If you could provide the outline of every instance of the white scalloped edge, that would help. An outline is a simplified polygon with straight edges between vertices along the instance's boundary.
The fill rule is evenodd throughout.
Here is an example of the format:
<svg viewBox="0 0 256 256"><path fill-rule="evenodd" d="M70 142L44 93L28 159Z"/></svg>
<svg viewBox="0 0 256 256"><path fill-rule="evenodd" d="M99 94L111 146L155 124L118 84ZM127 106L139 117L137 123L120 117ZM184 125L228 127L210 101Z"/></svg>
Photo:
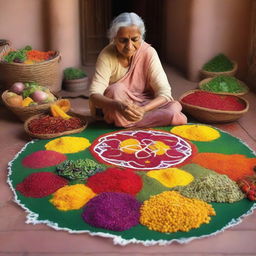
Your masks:
<svg viewBox="0 0 256 256"><path fill-rule="evenodd" d="M58 223L53 222L48 220L38 220L39 215L29 210L25 205L21 203L17 196L16 192L12 184L12 180L10 178L12 171L11 169L13 161L18 158L19 154L25 150L28 145L33 143L38 140L32 140L25 145L15 156L12 161L8 162L8 175L7 182L11 189L14 195L13 201L23 208L27 214L25 223L34 225L39 224L45 224L50 227L56 230L62 230L67 231L72 234L77 234L86 233L92 236L97 236L109 238L112 238L114 245L118 245L125 246L131 243L138 244L143 244L144 246L163 245L168 245L176 242L180 244L185 244L193 240L198 239L204 238L216 235L221 232L242 222L243 218L253 213L256 208L256 203L253 204L250 210L236 219L233 219L226 225L221 229L217 231L207 235L198 236L198 237L183 238L168 240L139 240L135 238L131 239L125 239L120 236L101 232L93 232L88 230L84 230L78 231L63 227L59 227ZM221 131L221 132L226 133L236 138L243 144L248 147L252 153L256 155L256 153L245 143L240 139L227 132L213 126L207 125Z"/></svg>

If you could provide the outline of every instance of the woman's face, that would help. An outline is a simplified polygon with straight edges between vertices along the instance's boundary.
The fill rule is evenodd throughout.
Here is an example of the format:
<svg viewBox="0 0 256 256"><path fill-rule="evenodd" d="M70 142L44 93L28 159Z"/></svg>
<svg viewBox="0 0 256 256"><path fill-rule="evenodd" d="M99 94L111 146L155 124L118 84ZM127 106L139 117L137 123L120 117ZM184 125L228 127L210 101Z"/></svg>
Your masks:
<svg viewBox="0 0 256 256"><path fill-rule="evenodd" d="M132 57L140 46L142 41L141 33L140 33L139 29L135 26L131 26L127 27L121 27L118 31L116 37L114 38L114 42L118 51L123 57L128 58Z"/></svg>

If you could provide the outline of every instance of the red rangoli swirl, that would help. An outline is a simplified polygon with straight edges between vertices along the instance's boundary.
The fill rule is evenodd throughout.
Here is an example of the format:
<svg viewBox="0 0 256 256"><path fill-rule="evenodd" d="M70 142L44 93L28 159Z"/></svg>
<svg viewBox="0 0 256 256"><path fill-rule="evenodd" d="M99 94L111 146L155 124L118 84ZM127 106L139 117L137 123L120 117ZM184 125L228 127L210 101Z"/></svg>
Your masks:
<svg viewBox="0 0 256 256"><path fill-rule="evenodd" d="M90 150L94 157L100 162L112 165L139 170L146 170L170 168L170 167L179 165L185 161L191 158L192 154L195 149L189 142L178 136L168 132L153 130L124 130L122 131L105 134L96 139L91 146Z"/></svg>

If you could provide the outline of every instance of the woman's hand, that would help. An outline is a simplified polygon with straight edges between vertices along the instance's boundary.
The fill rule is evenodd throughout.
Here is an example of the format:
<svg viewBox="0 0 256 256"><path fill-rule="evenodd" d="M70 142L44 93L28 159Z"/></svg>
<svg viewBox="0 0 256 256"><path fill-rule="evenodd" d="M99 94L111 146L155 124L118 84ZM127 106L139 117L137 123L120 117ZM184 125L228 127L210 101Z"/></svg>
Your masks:
<svg viewBox="0 0 256 256"><path fill-rule="evenodd" d="M125 103L119 102L120 106L120 110L119 111L127 120L135 122L140 121L142 119L143 119L145 113L144 108L139 106L132 103Z"/></svg>

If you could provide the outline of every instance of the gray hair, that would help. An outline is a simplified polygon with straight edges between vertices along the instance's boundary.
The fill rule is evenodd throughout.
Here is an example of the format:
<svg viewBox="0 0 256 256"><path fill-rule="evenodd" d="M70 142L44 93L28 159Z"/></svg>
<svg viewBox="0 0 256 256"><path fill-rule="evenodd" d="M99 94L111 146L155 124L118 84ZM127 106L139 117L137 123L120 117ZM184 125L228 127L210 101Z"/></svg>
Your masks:
<svg viewBox="0 0 256 256"><path fill-rule="evenodd" d="M120 27L126 27L134 25L137 26L140 32L143 39L145 38L145 32L146 32L144 23L141 17L140 17L136 14L132 12L131 13L125 12L126 13L122 13L115 18L112 22L110 28L108 32L108 37L111 42L115 37Z"/></svg>

